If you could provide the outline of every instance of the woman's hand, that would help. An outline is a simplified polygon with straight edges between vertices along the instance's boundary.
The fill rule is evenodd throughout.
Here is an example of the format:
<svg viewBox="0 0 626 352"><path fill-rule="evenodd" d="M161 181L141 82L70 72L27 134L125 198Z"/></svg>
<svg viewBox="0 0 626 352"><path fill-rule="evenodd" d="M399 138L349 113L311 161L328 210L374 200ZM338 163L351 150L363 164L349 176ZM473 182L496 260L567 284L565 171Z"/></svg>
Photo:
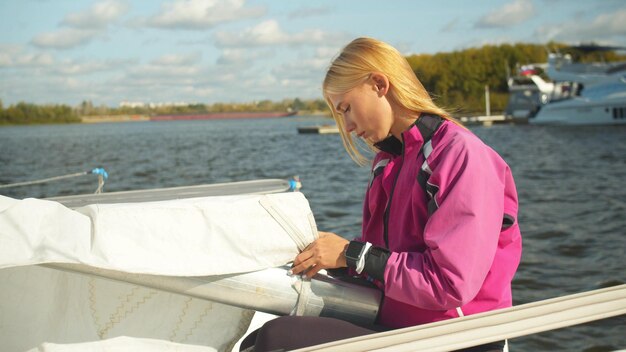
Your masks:
<svg viewBox="0 0 626 352"><path fill-rule="evenodd" d="M349 241L333 233L327 232L319 232L319 238L310 244L294 259L293 266L291 270L292 274L299 274L304 272L309 279L322 269L346 267L345 249L348 247Z"/></svg>

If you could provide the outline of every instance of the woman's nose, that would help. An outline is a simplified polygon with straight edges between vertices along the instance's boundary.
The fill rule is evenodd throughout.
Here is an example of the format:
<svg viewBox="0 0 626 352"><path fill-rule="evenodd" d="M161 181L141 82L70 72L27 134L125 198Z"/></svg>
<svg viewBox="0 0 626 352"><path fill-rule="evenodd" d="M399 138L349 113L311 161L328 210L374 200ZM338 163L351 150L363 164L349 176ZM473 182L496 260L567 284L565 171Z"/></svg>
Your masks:
<svg viewBox="0 0 626 352"><path fill-rule="evenodd" d="M348 133L350 133L356 129L356 126L349 117L344 114L344 120L345 128Z"/></svg>

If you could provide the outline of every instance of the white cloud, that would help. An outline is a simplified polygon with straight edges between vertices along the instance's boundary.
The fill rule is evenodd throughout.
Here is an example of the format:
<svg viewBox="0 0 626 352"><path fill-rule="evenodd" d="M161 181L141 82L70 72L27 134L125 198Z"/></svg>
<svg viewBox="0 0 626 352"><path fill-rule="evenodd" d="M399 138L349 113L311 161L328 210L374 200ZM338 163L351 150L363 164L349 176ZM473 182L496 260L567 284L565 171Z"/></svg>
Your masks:
<svg viewBox="0 0 626 352"><path fill-rule="evenodd" d="M86 29L64 28L59 30L40 34L34 37L31 42L34 45L41 48L64 49L68 49L85 44L92 40L98 33L97 31Z"/></svg>
<svg viewBox="0 0 626 352"><path fill-rule="evenodd" d="M173 81L171 80L182 82L192 81L197 78L201 71L200 62L201 57L200 53L185 54L176 55L168 54L155 59L151 62L147 64L138 65L127 70L127 80L147 81L155 83L162 82Z"/></svg>
<svg viewBox="0 0 626 352"><path fill-rule="evenodd" d="M321 16L326 15L331 13L330 8L326 7L305 7L292 11L289 15L290 18L304 18Z"/></svg>
<svg viewBox="0 0 626 352"><path fill-rule="evenodd" d="M202 55L198 52L187 54L170 54L164 55L152 61L153 64L159 66L187 66L199 63L201 60Z"/></svg>
<svg viewBox="0 0 626 352"><path fill-rule="evenodd" d="M311 82L314 81L316 85L321 84L322 79L329 62L327 59L319 58L309 58L305 59L300 59L284 64L273 69L272 72L275 76L281 80L306 80Z"/></svg>
<svg viewBox="0 0 626 352"><path fill-rule="evenodd" d="M86 98L91 99L92 92L94 88L94 83L73 77L67 77L56 75L51 75L46 71L34 70L26 71L27 70L6 75L6 80L11 89L6 92L6 96L11 97L13 101L26 101L34 103L43 104L51 103L58 104L74 104Z"/></svg>
<svg viewBox="0 0 626 352"><path fill-rule="evenodd" d="M41 48L58 49L70 49L78 46L87 44L98 35L105 33L108 25L117 19L128 10L128 6L123 2L112 0L108 0L94 4L91 8L81 12L68 14L59 25L67 27L55 31L47 32L37 35L31 40L31 44Z"/></svg>
<svg viewBox="0 0 626 352"><path fill-rule="evenodd" d="M530 0L514 0L514 1L494 10L480 19L474 26L478 28L493 28L508 27L516 25L525 21L534 15L535 11L533 4Z"/></svg>
<svg viewBox="0 0 626 352"><path fill-rule="evenodd" d="M220 56L216 62L219 65L237 66L243 68L252 66L254 61L259 58L267 58L273 56L274 52L270 50L250 50L243 48L224 48Z"/></svg>
<svg viewBox="0 0 626 352"><path fill-rule="evenodd" d="M0 52L0 67L5 67L12 66L12 62L11 57L8 53L4 53Z"/></svg>
<svg viewBox="0 0 626 352"><path fill-rule="evenodd" d="M600 14L590 22L586 23L581 19L574 21L565 22L560 24L540 27L536 30L536 34L543 40L560 40L576 42L590 41L594 41L598 43L610 43L613 39L617 40L617 44L622 45L626 45L624 38L626 34L626 8L612 13Z"/></svg>
<svg viewBox="0 0 626 352"><path fill-rule="evenodd" d="M197 99L205 99L214 95L216 91L216 89L208 87L203 87L201 88L192 86L189 86L182 88L182 92L186 98L187 97Z"/></svg>
<svg viewBox="0 0 626 352"><path fill-rule="evenodd" d="M39 53L33 54L29 54L19 55L14 62L17 66L28 67L48 67L54 65L55 60L51 54L45 53Z"/></svg>
<svg viewBox="0 0 626 352"><path fill-rule="evenodd" d="M41 67L48 67L54 64L54 58L52 55L45 53L36 53L38 54L28 53L15 52L13 53L9 52L0 53L0 67L26 68Z"/></svg>
<svg viewBox="0 0 626 352"><path fill-rule="evenodd" d="M332 60L338 55L344 44L347 44L348 43L343 43L343 44L334 46L321 46L316 48L315 51L315 57L318 58L327 60L326 64L329 65Z"/></svg>
<svg viewBox="0 0 626 352"><path fill-rule="evenodd" d="M302 32L292 34L284 32L276 20L268 20L262 22L255 26L251 27L239 32L218 32L215 34L216 44L219 47L245 47L262 46L285 45L318 45L345 41L344 35L333 34L317 29L306 30Z"/></svg>
<svg viewBox="0 0 626 352"><path fill-rule="evenodd" d="M65 60L54 65L52 72L63 76L72 75L84 75L96 73L98 72L119 70L121 67L133 64L131 60L117 60L95 61L81 61Z"/></svg>
<svg viewBox="0 0 626 352"><path fill-rule="evenodd" d="M497 37L485 38L471 38L459 43L449 50L454 51L460 51L465 50L471 48L478 48L482 47L486 45L498 46L498 45L515 43L516 40L503 34L503 35Z"/></svg>
<svg viewBox="0 0 626 352"><path fill-rule="evenodd" d="M170 3L166 3L161 6L161 11L147 20L146 25L161 28L179 29L198 30L210 28L220 23L249 18L257 18L261 16L265 13L265 9L261 7L245 7L245 0L177 0Z"/></svg>
<svg viewBox="0 0 626 352"><path fill-rule="evenodd" d="M54 57L48 53L30 53L24 52L23 47L11 45L13 46L0 46L0 67L13 68L35 68L48 67L53 65L55 61Z"/></svg>
<svg viewBox="0 0 626 352"><path fill-rule="evenodd" d="M100 29L104 28L109 24L117 19L129 10L129 6L123 2L114 0L110 0L94 4L92 7L87 10L81 12L68 14L60 24L75 28L90 29Z"/></svg>
<svg viewBox="0 0 626 352"><path fill-rule="evenodd" d="M49 53L35 52L37 53L26 52L21 48L0 48L0 68L21 70L22 74L31 73L37 73L40 77L45 76L51 78L56 76L61 77L72 75L86 75L104 71L111 71L120 70L121 67L128 67L133 64L132 60L70 60L72 59L59 60Z"/></svg>
<svg viewBox="0 0 626 352"><path fill-rule="evenodd" d="M161 81L165 81L168 79L178 79L182 80L195 78L199 71L198 67L192 66L167 66L155 65L149 64L151 65L145 65L129 70L129 76L136 78L148 79L155 82Z"/></svg>
<svg viewBox="0 0 626 352"><path fill-rule="evenodd" d="M203 69L201 66L201 53L192 53L190 54L168 54L157 58L146 64L137 65L126 69L124 74L118 83L126 86L143 87L150 90L159 89L158 87L168 86L168 87L194 84L203 74Z"/></svg>
<svg viewBox="0 0 626 352"><path fill-rule="evenodd" d="M51 66L54 62L54 58L50 54L44 53L38 53L36 54L22 54L18 56L14 57L4 54L0 54L0 66L9 67L22 68L45 67Z"/></svg>
<svg viewBox="0 0 626 352"><path fill-rule="evenodd" d="M240 64L244 62L248 59L249 52L245 49L224 49L221 54L221 55L217 60L217 64L224 65L233 65Z"/></svg>
<svg viewBox="0 0 626 352"><path fill-rule="evenodd" d="M101 85L110 87L108 92L102 94L103 99L110 99L111 95L118 97L124 97L125 100L162 102L167 101L185 101L189 102L196 101L206 102L210 100L217 101L225 99L232 88L240 84L242 71L232 72L224 72L213 66L198 65L187 67L183 65L178 66L172 65L160 65L153 63L163 58L159 58L151 63L126 70L124 74ZM113 101L111 104L115 105L119 102Z"/></svg>

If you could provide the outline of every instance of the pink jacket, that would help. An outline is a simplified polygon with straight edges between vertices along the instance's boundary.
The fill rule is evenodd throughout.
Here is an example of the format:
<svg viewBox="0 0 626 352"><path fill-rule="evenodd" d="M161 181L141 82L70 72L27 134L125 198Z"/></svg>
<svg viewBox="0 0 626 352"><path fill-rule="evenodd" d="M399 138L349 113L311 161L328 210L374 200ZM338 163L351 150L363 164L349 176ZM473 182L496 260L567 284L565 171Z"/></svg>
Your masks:
<svg viewBox="0 0 626 352"><path fill-rule="evenodd" d="M384 272L384 299L379 316L379 324L395 328L415 325L512 306L511 282L520 261L522 245L520 230L517 222L518 202L515 185L509 167L498 154L469 131L445 120L431 138L432 150L424 164L424 153L420 151L424 142L416 125L403 133L403 143L400 155L381 150L373 161L372 178L365 197L364 207L362 240L391 250ZM422 167L428 179L425 190L418 181L418 174Z"/></svg>

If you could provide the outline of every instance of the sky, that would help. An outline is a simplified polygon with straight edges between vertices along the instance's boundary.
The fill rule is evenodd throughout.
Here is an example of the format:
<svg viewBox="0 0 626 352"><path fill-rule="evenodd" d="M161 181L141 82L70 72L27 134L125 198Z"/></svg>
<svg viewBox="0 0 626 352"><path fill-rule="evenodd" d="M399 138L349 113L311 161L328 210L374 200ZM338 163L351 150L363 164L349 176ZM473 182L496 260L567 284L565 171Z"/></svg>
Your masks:
<svg viewBox="0 0 626 352"><path fill-rule="evenodd" d="M250 102L263 100L302 99L321 99L321 81L330 62L343 46L354 38L365 36L386 41L406 55L456 51L484 45L522 42L544 44L551 40L572 44L595 42L599 44L626 46L626 0L483 0L479 1L445 0L426 1L412 0L317 0L0 0L0 99L5 107L21 101L39 104L64 104L75 106L84 101L114 107L123 102L180 103Z"/></svg>

